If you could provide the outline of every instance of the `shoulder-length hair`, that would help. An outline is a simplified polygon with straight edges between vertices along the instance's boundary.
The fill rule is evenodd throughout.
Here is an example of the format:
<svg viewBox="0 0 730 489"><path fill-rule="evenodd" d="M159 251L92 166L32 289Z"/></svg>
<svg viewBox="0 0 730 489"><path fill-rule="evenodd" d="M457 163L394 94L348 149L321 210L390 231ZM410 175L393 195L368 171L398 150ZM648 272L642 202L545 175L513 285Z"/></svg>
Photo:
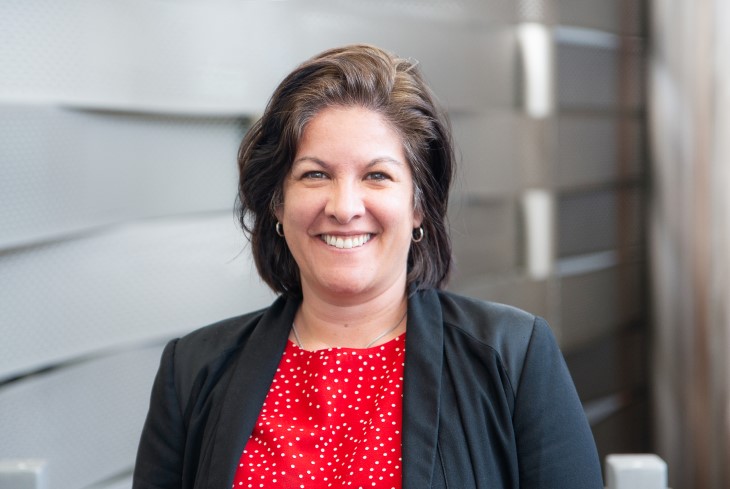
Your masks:
<svg viewBox="0 0 730 489"><path fill-rule="evenodd" d="M415 208L423 217L424 238L411 244L407 266L407 282L411 290L442 287L446 283L452 262L452 253L447 221L448 195L454 171L454 156L450 125L448 119L425 82L414 60L400 58L371 45L352 45L326 51L302 63L282 81L273 94L262 116L246 133L238 153L239 182L238 201L238 219L251 243L254 261L262 279L277 293L301 296L301 287L299 269L284 240L276 234L275 210L282 202L284 181L290 170L301 137L308 122L324 108L357 106L378 112L401 137L405 155L413 175Z"/></svg>

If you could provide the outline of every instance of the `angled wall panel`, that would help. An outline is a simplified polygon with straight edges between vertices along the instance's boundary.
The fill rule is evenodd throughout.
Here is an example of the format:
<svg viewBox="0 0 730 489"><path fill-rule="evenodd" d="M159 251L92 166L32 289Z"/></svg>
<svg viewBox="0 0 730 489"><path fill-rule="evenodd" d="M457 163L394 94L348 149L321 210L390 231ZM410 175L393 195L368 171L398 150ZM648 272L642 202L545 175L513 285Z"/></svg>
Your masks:
<svg viewBox="0 0 730 489"><path fill-rule="evenodd" d="M0 308L3 312L3 353L0 357L0 379L120 346L137 344L181 334L214 321L263 307L272 301L272 295L259 279L252 264L246 242L236 227L232 215L227 212L220 215L163 220L151 220L104 230L95 234L0 254Z"/></svg>
<svg viewBox="0 0 730 489"><path fill-rule="evenodd" d="M0 104L0 194L2 198L0 209L0 248L42 242L101 227L149 217L230 210L235 200L237 179L236 152L246 126L242 119L163 116L80 111L37 105Z"/></svg>
<svg viewBox="0 0 730 489"><path fill-rule="evenodd" d="M0 420L0 458L38 458L48 460L48 488L83 488L120 473L129 472L132 468L140 433L149 401L149 393L162 349L160 345L116 354L86 362L39 377L0 387L0 405L2 409Z"/></svg>
<svg viewBox="0 0 730 489"><path fill-rule="evenodd" d="M607 114L578 112L559 115L557 123L556 185L565 189L605 185L612 182L635 181L645 176L645 145L646 137L641 117L622 116L618 117Z"/></svg>

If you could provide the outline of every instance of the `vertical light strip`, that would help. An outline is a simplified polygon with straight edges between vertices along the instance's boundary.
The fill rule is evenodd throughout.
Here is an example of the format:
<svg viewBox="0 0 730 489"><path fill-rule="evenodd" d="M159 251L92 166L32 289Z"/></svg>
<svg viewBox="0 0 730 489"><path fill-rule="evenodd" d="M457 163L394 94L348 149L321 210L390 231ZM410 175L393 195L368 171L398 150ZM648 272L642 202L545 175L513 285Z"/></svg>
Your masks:
<svg viewBox="0 0 730 489"><path fill-rule="evenodd" d="M553 91L553 44L550 29L546 25L535 23L525 23L517 26L517 35L520 47L523 70L524 105L526 113L532 118L543 119L551 115L554 109Z"/></svg>
<svg viewBox="0 0 730 489"><path fill-rule="evenodd" d="M554 114L554 55L552 33L547 25L536 23L522 23L517 28L517 36L521 53L522 67L523 100L525 115L532 119L543 121ZM553 271L554 253L554 198L552 192L546 189L527 189L522 196L525 230L525 258L527 275L534 280L546 280Z"/></svg>
<svg viewBox="0 0 730 489"><path fill-rule="evenodd" d="M542 189L530 189L524 192L522 199L525 227L526 267L528 275L534 280L545 280L550 276L553 266L554 225L553 221L554 211L554 198L549 191Z"/></svg>

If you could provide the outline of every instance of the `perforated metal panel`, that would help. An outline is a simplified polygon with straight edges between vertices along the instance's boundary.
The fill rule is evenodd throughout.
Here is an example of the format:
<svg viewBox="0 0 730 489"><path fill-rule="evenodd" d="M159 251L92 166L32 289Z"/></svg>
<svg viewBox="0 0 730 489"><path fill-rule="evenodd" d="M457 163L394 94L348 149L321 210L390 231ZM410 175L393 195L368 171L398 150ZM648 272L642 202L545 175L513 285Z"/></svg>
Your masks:
<svg viewBox="0 0 730 489"><path fill-rule="evenodd" d="M642 120L638 117L617 117L606 114L574 113L560 116L557 122L557 144L556 183L559 187L564 188L604 185L609 182L615 182L637 180L645 175L645 135Z"/></svg>
<svg viewBox="0 0 730 489"><path fill-rule="evenodd" d="M561 25L578 26L609 32L622 33L632 35L641 35L645 27L646 2L619 0L554 0L560 14L559 19Z"/></svg>
<svg viewBox="0 0 730 489"><path fill-rule="evenodd" d="M229 211L220 215L140 222L73 239L0 254L0 308L3 312L3 338L0 359L0 378L20 373L96 351L185 332L226 317L244 313L268 305L273 297L267 287L260 282L244 240Z"/></svg>
<svg viewBox="0 0 730 489"><path fill-rule="evenodd" d="M81 47L84 43L84 32L80 27L94 20L94 9L90 7L92 2L73 0L62 2L48 0L12 1L0 2L0 96L9 98L15 94L26 93L36 87L45 87L60 92L77 90L87 67Z"/></svg>
<svg viewBox="0 0 730 489"><path fill-rule="evenodd" d="M546 281L536 281L517 274L504 274L502 275L486 275L476 276L459 282L452 287L454 291L473 297L513 305L545 318L552 316L551 305L551 289ZM555 332L560 340L560 328Z"/></svg>
<svg viewBox="0 0 730 489"><path fill-rule="evenodd" d="M588 399L598 399L619 392L627 392L636 393L645 388L649 375L650 370L646 360L647 340L640 328L633 328L622 332L600 342L597 342L568 358L568 364L575 382L583 386L584 395ZM596 364L603 365L601 369L591 368Z"/></svg>
<svg viewBox="0 0 730 489"><path fill-rule="evenodd" d="M452 122L454 138L458 143L458 154L459 170L457 180L454 187L455 193L483 198L502 198L514 195L521 188L521 176L519 163L521 138L519 118L512 110L493 110L470 114L460 113L452 116Z"/></svg>
<svg viewBox="0 0 730 489"><path fill-rule="evenodd" d="M613 268L561 277L561 289L563 300L561 304L561 318L563 347L569 351L590 345L621 331L631 324L641 320L645 309L644 296L643 263L625 263Z"/></svg>
<svg viewBox="0 0 730 489"><path fill-rule="evenodd" d="M123 353L88 362L19 383L7 385L0 388L0 404L2 411L0 418L0 458L32 457L46 459L48 463L48 488L82 488L132 467L141 430L149 401L149 394L162 347L153 347Z"/></svg>
<svg viewBox="0 0 730 489"><path fill-rule="evenodd" d="M338 0L329 3L347 7L353 11L368 15L372 15L374 11L384 14L405 14L411 16L415 14L419 16L443 20L445 18L471 21L477 23L507 23L514 20L515 3L511 0L379 0Z"/></svg>
<svg viewBox="0 0 730 489"><path fill-rule="evenodd" d="M521 256L519 247L517 209L515 203L505 199L484 199L473 198L461 200L453 205L451 215L451 224L455 263L452 280L454 287L476 277L512 273L519 264Z"/></svg>
<svg viewBox="0 0 730 489"><path fill-rule="evenodd" d="M49 0L30 0L0 3L0 98L51 102L77 106L141 111L210 114L260 114L274 86L297 64L315 53L336 45L367 41L423 61L424 70L438 92L451 106L467 110L484 97L511 95L515 75L510 68L513 54L509 48L509 29L493 29L486 26L505 26L514 15L507 0L432 2L383 2L366 4L351 1L291 2L250 1L209 3L200 1L174 2L149 2L141 0L68 0L60 3Z"/></svg>
<svg viewBox="0 0 730 489"><path fill-rule="evenodd" d="M567 193L559 197L558 210L559 223L558 232L559 239L558 248L558 256L563 257L583 254L612 249L619 249L644 244L643 211L643 195L641 187L635 186L627 188L608 188Z"/></svg>
<svg viewBox="0 0 730 489"><path fill-rule="evenodd" d="M556 12L556 7L553 0L516 0L515 3L517 7L520 20L526 22L538 22L550 25L555 22Z"/></svg>
<svg viewBox="0 0 730 489"><path fill-rule="evenodd" d="M40 106L0 104L0 249L56 238L97 227L145 217L231 209L236 195L237 170L235 156L246 125L241 120L228 118L191 118L74 111Z"/></svg>
<svg viewBox="0 0 730 489"><path fill-rule="evenodd" d="M556 53L557 101L561 109L601 110L611 112L626 110L637 111L643 107L644 93L643 69L644 57L643 47L639 40L622 38L612 34L594 31L561 27L555 29Z"/></svg>
<svg viewBox="0 0 730 489"><path fill-rule="evenodd" d="M132 479L131 475L126 477L121 477L103 485L99 485L98 489L130 489L132 486Z"/></svg>

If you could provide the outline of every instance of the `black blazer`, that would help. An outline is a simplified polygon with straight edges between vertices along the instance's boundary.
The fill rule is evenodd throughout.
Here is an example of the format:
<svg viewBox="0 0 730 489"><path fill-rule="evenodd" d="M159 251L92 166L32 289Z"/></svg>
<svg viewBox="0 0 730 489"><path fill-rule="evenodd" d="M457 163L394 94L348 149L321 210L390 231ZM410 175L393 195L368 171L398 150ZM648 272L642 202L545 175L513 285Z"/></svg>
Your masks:
<svg viewBox="0 0 730 489"><path fill-rule="evenodd" d="M546 321L512 307L479 301L440 291L426 289L409 296L404 385L402 445L404 489L444 488L599 489L603 487L595 443L564 361ZM267 309L217 323L170 342L164 350L138 452L133 489L191 488L230 489L241 453L256 422L287 341L293 319L299 305L296 300L279 298Z"/></svg>

